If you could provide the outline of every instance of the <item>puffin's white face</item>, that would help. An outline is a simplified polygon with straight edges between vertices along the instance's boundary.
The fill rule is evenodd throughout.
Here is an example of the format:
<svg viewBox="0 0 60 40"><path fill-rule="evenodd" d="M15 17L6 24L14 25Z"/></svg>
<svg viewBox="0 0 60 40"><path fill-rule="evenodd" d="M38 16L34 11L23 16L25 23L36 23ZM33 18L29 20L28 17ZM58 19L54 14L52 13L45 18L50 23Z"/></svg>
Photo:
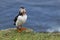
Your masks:
<svg viewBox="0 0 60 40"><path fill-rule="evenodd" d="M26 9L24 8L20 8L19 12L20 10L20 13L25 14L26 14Z"/></svg>

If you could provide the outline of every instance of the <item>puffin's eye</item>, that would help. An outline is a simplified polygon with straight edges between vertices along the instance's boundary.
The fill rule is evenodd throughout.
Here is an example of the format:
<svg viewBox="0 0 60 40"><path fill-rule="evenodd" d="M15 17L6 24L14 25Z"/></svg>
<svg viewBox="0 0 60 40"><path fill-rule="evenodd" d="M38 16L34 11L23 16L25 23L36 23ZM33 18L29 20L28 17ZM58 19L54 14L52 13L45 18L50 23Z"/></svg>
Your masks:
<svg viewBox="0 0 60 40"><path fill-rule="evenodd" d="M25 8L24 11L25 12L26 12Z"/></svg>
<svg viewBox="0 0 60 40"><path fill-rule="evenodd" d="M22 12L26 12L26 10L24 9L20 9L21 14Z"/></svg>

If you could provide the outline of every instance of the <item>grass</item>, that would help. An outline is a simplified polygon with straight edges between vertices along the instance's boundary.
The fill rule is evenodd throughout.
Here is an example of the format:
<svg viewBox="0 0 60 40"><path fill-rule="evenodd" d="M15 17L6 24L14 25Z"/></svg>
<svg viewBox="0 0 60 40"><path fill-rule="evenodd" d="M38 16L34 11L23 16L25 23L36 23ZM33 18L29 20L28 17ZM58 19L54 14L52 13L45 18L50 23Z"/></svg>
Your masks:
<svg viewBox="0 0 60 40"><path fill-rule="evenodd" d="M10 30L6 30L0 31L0 40L60 40L60 33L46 33L40 32L42 33L35 32L31 32L33 31L29 32L24 31L20 33L19 33L15 30L17 29L8 29Z"/></svg>

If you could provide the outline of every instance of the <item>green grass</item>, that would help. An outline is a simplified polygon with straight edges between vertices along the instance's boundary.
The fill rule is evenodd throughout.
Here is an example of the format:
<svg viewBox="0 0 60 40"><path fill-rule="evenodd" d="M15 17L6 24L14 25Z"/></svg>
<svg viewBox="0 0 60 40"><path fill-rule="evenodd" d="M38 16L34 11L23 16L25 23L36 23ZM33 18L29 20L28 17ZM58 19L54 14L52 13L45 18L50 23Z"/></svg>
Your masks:
<svg viewBox="0 0 60 40"><path fill-rule="evenodd" d="M42 33L44 32L40 33L32 32L28 32L24 31L20 33L17 32L16 29L8 29L10 30L0 31L0 40L60 40L60 33Z"/></svg>

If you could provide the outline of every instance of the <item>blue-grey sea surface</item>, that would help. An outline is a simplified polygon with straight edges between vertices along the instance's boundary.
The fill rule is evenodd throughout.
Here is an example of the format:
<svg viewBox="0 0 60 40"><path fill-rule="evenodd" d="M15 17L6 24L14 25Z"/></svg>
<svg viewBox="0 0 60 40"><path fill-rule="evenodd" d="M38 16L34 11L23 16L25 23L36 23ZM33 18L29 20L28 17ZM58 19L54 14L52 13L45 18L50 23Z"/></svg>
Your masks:
<svg viewBox="0 0 60 40"><path fill-rule="evenodd" d="M28 18L26 22L23 26L29 28L33 29L34 31L41 32L51 32L55 31L60 32L60 0L0 0L0 30L5 29L11 28L15 28L17 26L13 25L13 21L16 15L18 15L19 9L22 5L23 6L26 8L27 12Z"/></svg>

